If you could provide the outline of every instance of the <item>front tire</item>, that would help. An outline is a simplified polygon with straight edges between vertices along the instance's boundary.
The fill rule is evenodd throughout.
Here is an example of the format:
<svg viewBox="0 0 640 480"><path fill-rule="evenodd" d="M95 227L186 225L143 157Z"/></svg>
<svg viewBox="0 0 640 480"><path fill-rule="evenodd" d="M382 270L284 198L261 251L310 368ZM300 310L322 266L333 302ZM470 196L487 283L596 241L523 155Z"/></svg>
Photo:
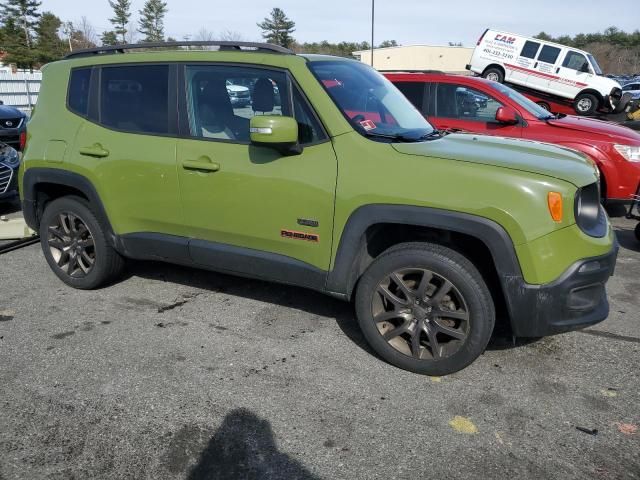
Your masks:
<svg viewBox="0 0 640 480"><path fill-rule="evenodd" d="M495 322L495 310L491 295L480 273L468 259L452 249L440 245L425 243L407 243L392 248L377 258L364 273L357 287L355 304L359 325L369 344L381 357L397 367L417 373L431 375L446 375L463 369L483 353L492 333Z"/></svg>
<svg viewBox="0 0 640 480"><path fill-rule="evenodd" d="M494 67L490 67L492 68L488 68L483 72L482 77L486 79L500 83L504 83L504 73L501 69Z"/></svg>
<svg viewBox="0 0 640 480"><path fill-rule="evenodd" d="M95 289L111 281L120 274L124 266L124 260L107 242L104 228L90 208L86 201L78 197L70 197L57 198L46 206L40 224L39 231L42 249L46 260L53 271L64 283L78 289Z"/></svg>
<svg viewBox="0 0 640 480"><path fill-rule="evenodd" d="M597 97L595 95L588 93L584 93L579 95L575 98L574 105L574 109L578 115L585 116L589 116L593 115L597 112L599 104Z"/></svg>

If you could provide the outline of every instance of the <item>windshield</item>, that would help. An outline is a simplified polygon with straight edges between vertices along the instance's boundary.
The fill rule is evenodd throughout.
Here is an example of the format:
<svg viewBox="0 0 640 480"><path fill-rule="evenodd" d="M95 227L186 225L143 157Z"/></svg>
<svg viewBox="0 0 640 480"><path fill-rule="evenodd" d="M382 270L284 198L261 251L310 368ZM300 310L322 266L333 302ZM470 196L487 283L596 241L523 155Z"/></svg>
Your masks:
<svg viewBox="0 0 640 480"><path fill-rule="evenodd" d="M421 114L392 83L372 68L357 61L313 61L308 63L310 69L327 91L334 102L356 130L368 136L404 141L419 141L436 132Z"/></svg>
<svg viewBox="0 0 640 480"><path fill-rule="evenodd" d="M593 68L596 75L602 75L603 73L598 63L593 55L589 54L587 54L589 60Z"/></svg>
<svg viewBox="0 0 640 480"><path fill-rule="evenodd" d="M518 92L502 84L495 82L491 82L491 86L514 101L529 113L539 119L544 119L551 118L553 115L548 111Z"/></svg>

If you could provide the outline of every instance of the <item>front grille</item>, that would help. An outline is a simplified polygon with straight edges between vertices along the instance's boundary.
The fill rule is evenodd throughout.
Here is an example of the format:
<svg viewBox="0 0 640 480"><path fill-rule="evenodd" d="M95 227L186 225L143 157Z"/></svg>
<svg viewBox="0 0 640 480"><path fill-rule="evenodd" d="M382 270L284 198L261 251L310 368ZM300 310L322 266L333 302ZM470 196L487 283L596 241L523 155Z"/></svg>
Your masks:
<svg viewBox="0 0 640 480"><path fill-rule="evenodd" d="M0 164L0 194L5 194L11 182L13 175L14 170L10 168Z"/></svg>
<svg viewBox="0 0 640 480"><path fill-rule="evenodd" d="M250 96L250 94L248 90L246 91L241 91L237 92L237 97L242 98L249 98Z"/></svg>
<svg viewBox="0 0 640 480"><path fill-rule="evenodd" d="M0 127L3 128L18 128L21 126L23 119L21 118L11 118L7 119L0 119Z"/></svg>

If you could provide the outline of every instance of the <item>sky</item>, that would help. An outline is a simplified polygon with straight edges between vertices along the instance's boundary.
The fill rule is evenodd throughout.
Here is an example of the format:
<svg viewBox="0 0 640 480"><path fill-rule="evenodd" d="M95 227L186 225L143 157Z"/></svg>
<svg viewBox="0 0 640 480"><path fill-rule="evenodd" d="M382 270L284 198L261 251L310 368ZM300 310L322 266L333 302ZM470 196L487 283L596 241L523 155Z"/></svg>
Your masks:
<svg viewBox="0 0 640 480"><path fill-rule="evenodd" d="M503 1L455 0L447 3L424 0L376 0L376 43L392 39L403 45L418 44L445 45L449 42L461 42L466 46L473 46L486 27L527 35L534 35L542 31L552 35L599 32L612 25L629 32L639 28L640 10L636 0L618 0L606 2L602 0L519 0ZM253 0L236 1L230 0L167 0L168 11L165 21L165 35L180 39L189 34L193 40L202 28L218 33L228 30L238 32L245 41L261 41L261 31L255 24L267 16L273 6L281 8L297 24L294 36L299 42L328 40L332 42L345 41L369 41L371 34L371 0L276 0L272 2ZM99 33L110 28L111 11L107 0L42 0L41 11L51 11L64 21L76 21L85 15ZM144 0L132 0L132 10L136 14L142 8Z"/></svg>

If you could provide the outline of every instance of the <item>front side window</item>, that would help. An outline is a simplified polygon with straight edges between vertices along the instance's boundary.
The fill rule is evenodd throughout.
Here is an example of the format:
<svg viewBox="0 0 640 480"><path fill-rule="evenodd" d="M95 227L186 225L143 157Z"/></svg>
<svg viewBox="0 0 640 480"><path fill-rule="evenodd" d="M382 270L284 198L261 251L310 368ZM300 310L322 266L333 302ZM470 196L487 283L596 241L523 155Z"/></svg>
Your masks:
<svg viewBox="0 0 640 480"><path fill-rule="evenodd" d="M402 141L419 141L435 131L422 115L393 84L372 68L358 61L311 61L306 64L327 92L337 107L349 121L356 131L366 136Z"/></svg>
<svg viewBox="0 0 640 480"><path fill-rule="evenodd" d="M538 57L538 61L553 64L555 64L561 50L559 48L547 45L544 45L542 48Z"/></svg>
<svg viewBox="0 0 640 480"><path fill-rule="evenodd" d="M398 82L394 84L413 105L419 110L424 113L424 108L425 90L428 83L420 82Z"/></svg>
<svg viewBox="0 0 640 480"><path fill-rule="evenodd" d="M494 121L497 109L503 105L492 97L475 89L457 84L442 83L438 84L436 98L436 117L485 122Z"/></svg>
<svg viewBox="0 0 640 480"><path fill-rule="evenodd" d="M233 66L195 65L186 67L187 105L189 116L189 127L191 136L198 138L224 140L247 144L250 140L250 119L257 115L276 115L293 116L298 121L299 141L302 145L316 142L326 138L322 128L300 92L295 87L291 96L291 84L285 72L260 68Z"/></svg>
<svg viewBox="0 0 640 480"><path fill-rule="evenodd" d="M526 41L521 53L521 56L524 57L528 58L533 59L535 58L537 53L540 46L540 44L536 42L530 41Z"/></svg>
<svg viewBox="0 0 640 480"><path fill-rule="evenodd" d="M128 132L155 134L169 134L169 67L165 65L128 65L126 66L102 67L100 90L100 107L99 122L104 126Z"/></svg>
<svg viewBox="0 0 640 480"><path fill-rule="evenodd" d="M566 56L562 66L580 72L589 72L589 64L586 58L583 54L573 51L569 51Z"/></svg>
<svg viewBox="0 0 640 480"><path fill-rule="evenodd" d="M88 115L89 95L91 72L91 68L80 68L72 70L70 78L67 102L70 110L80 115L84 116Z"/></svg>
<svg viewBox="0 0 640 480"><path fill-rule="evenodd" d="M594 71L596 75L602 75L603 73L597 61L593 55L589 54L587 54L589 60Z"/></svg>

